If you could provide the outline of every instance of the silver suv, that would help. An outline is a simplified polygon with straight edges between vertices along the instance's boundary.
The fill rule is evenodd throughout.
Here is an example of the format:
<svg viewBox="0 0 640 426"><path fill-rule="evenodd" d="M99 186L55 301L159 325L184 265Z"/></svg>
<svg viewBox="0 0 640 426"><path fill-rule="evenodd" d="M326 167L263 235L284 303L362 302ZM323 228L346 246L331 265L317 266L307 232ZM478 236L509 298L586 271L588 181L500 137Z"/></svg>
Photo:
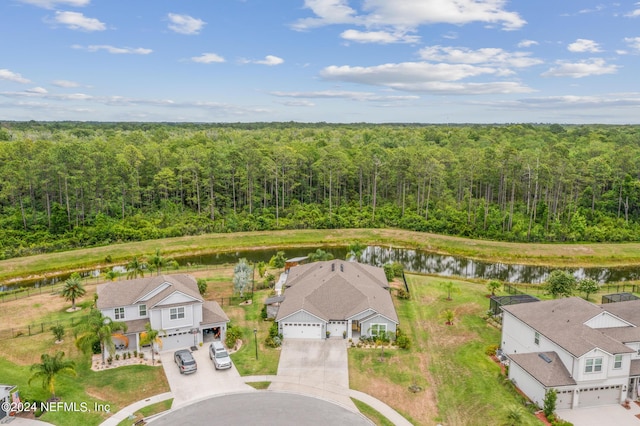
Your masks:
<svg viewBox="0 0 640 426"><path fill-rule="evenodd" d="M181 374L186 374L195 373L197 370L197 364L190 351L186 350L179 350L174 353L174 360L178 367Z"/></svg>
<svg viewBox="0 0 640 426"><path fill-rule="evenodd" d="M226 349L220 342L212 342L209 347L209 355L213 362L216 369L224 369L231 368L232 362Z"/></svg>

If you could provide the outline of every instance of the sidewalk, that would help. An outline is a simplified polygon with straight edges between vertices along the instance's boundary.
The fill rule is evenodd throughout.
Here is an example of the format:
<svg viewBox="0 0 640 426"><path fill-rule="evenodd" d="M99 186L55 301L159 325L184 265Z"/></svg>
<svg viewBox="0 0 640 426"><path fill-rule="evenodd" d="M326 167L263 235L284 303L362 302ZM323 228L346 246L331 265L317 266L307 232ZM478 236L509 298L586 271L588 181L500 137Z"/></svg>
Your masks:
<svg viewBox="0 0 640 426"><path fill-rule="evenodd" d="M101 426L116 426L123 420L131 416L140 409L149 405L163 401L172 398L173 394L171 392L167 392L162 394L156 395L146 399L134 403L126 407L119 411L109 418L102 423L101 422Z"/></svg>

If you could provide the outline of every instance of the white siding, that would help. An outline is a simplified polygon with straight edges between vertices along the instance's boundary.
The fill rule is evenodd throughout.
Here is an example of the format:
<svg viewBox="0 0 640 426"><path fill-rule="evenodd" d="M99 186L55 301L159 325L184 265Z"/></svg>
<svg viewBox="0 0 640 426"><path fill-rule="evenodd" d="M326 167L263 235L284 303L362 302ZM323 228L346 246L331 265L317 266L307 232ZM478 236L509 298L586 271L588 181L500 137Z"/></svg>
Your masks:
<svg viewBox="0 0 640 426"><path fill-rule="evenodd" d="M153 290L141 298L140 301L145 301L150 299L171 285L170 283L166 282L157 287Z"/></svg>
<svg viewBox="0 0 640 426"><path fill-rule="evenodd" d="M192 302L197 300L192 297L179 292L174 292L166 298L159 302L156 306L160 307L161 306L166 305L186 303Z"/></svg>
<svg viewBox="0 0 640 426"><path fill-rule="evenodd" d="M371 309L367 309L367 310L352 316L347 319L354 320L360 320L367 317L377 313L375 311Z"/></svg>
<svg viewBox="0 0 640 426"><path fill-rule="evenodd" d="M627 327L631 325L614 316L607 312L602 312L602 313L584 323L591 328L604 328L623 327Z"/></svg>
<svg viewBox="0 0 640 426"><path fill-rule="evenodd" d="M301 310L289 316L284 319L280 320L280 322L285 322L283 321L290 322L325 322L317 317L303 310Z"/></svg>
<svg viewBox="0 0 640 426"><path fill-rule="evenodd" d="M390 338L393 339L395 338L396 329L396 325L395 323L380 315L376 316L368 319L360 324L361 326L361 336L370 336L372 331L370 331L372 324L386 324L387 333Z"/></svg>
<svg viewBox="0 0 640 426"><path fill-rule="evenodd" d="M509 369L509 379L525 394L536 404L541 408L543 405L545 394L545 389L543 385L536 380L519 366L515 363L511 361Z"/></svg>
<svg viewBox="0 0 640 426"><path fill-rule="evenodd" d="M194 315L193 308L201 305L187 305L181 307L184 308L184 318L171 319L171 309L176 309L181 308L180 306L168 307L160 310L161 320L161 329L169 331L168 330L177 328L194 327L194 326L199 327L199 323L194 325ZM154 313L159 309L154 308Z"/></svg>

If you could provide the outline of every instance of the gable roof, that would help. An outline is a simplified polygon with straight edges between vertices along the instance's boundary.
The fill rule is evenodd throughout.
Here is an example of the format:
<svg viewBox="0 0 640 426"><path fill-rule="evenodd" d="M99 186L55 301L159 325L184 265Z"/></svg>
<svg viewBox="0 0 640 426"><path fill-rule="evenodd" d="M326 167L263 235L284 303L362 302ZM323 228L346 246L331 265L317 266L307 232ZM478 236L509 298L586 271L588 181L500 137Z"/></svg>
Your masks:
<svg viewBox="0 0 640 426"><path fill-rule="evenodd" d="M575 357L579 357L592 350L598 348L611 354L630 353L634 351L616 339L609 333L609 329L601 329L591 328L583 323L604 312L603 307L595 305L577 297L573 297L516 305L503 306L503 310L514 316L567 351Z"/></svg>
<svg viewBox="0 0 640 426"><path fill-rule="evenodd" d="M535 352L531 353L514 354L508 355L511 361L515 363L532 376L545 387L566 386L575 385L576 381L572 377L562 361L556 352ZM545 358L550 361L548 363Z"/></svg>
<svg viewBox="0 0 640 426"><path fill-rule="evenodd" d="M141 304L141 299L150 294L160 287L166 287L143 303L147 305L147 309L150 309L175 292L179 292L193 299L193 302L203 302L204 300L199 293L196 281L192 276L183 274L176 274L174 275L161 275L152 277L121 281L111 282L99 285L97 289L98 297L97 305L98 309L107 309L109 308Z"/></svg>
<svg viewBox="0 0 640 426"><path fill-rule="evenodd" d="M286 283L285 299L280 306L276 320L284 318L300 310L304 310L326 321L333 320L345 320L349 317L369 309L373 310L383 315L392 321L399 322L388 288L388 283L383 270L377 267L339 260L312 263L291 268Z"/></svg>
<svg viewBox="0 0 640 426"><path fill-rule="evenodd" d="M222 322L226 323L230 321L228 317L216 301L205 301L203 305L203 318L201 323L202 325L209 324L213 324Z"/></svg>

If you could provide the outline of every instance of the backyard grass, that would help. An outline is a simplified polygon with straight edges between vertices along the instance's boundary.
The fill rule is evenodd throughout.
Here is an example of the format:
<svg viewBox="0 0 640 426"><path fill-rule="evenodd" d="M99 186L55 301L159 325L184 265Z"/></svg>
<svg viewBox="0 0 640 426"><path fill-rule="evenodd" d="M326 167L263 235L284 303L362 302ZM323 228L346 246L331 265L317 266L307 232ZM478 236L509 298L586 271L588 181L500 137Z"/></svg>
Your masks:
<svg viewBox="0 0 640 426"><path fill-rule="evenodd" d="M419 249L440 253L445 253L492 261L498 261L514 263L568 266L611 266L636 265L640 263L640 243L600 244L550 244L512 243L469 239L394 229L336 229L332 230L297 230L212 234L136 242L10 259L0 261L0 283L16 278L34 278L58 271L67 271L109 266L105 259L109 256L114 265L125 263L133 257L149 255L159 248L166 257L233 251L240 249L256 249L322 246L345 246L355 241L365 244L386 245Z"/></svg>
<svg viewBox="0 0 640 426"><path fill-rule="evenodd" d="M411 292L411 300L396 300L396 308L399 316L401 329L412 338L411 350L386 349L384 361L380 362L380 350L351 348L349 354L350 387L368 393L386 402L415 424L428 425L437 424L474 425L501 424L506 421L507 407L521 403L520 397L503 384L503 380L499 376L500 369L484 352L488 345L500 343L500 331L488 325L482 318L489 305L484 285L454 280L460 291L452 294L452 300L447 300L447 291L440 283L452 280L415 275L406 275ZM455 314L453 325L445 325L441 312L450 308ZM522 425L538 425L534 416L527 413ZM420 387L418 392L411 392L409 387Z"/></svg>

